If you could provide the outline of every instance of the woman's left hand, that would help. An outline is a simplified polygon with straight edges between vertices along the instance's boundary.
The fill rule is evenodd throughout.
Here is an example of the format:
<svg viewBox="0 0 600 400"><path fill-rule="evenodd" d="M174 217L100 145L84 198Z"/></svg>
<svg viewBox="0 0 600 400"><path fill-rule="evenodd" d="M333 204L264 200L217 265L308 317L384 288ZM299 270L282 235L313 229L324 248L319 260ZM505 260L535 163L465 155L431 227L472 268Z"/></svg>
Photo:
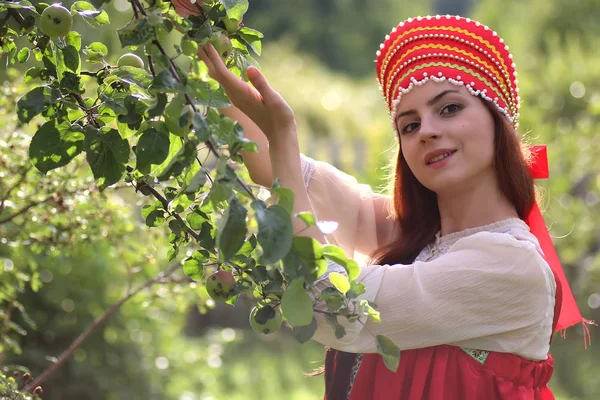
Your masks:
<svg viewBox="0 0 600 400"><path fill-rule="evenodd" d="M246 72L253 87L249 85L230 71L226 66L217 51L210 43L203 48L199 48L198 53L200 59L206 63L211 77L219 82L224 89L232 103L252 120L263 132L271 144L278 142L284 142L288 140L297 140L295 119L293 111L280 94L271 88L263 74L256 67L249 67Z"/></svg>

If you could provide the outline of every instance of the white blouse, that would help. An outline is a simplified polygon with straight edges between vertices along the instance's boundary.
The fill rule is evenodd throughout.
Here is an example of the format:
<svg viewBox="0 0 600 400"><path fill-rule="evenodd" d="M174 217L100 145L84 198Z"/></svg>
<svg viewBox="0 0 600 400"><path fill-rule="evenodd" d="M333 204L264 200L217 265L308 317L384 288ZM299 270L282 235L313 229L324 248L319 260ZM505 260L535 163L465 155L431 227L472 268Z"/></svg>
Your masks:
<svg viewBox="0 0 600 400"><path fill-rule="evenodd" d="M422 250L412 265L368 265L363 267L357 281L364 283L366 292L358 298L376 302L383 322L350 323L344 318L337 319L346 328L346 336L338 340L322 315L317 314L318 329L313 339L327 346L347 352L362 353L376 353L375 335L385 335L402 350L427 347L444 344L481 350L511 353L533 360L547 359L553 322L555 283L551 269L542 256L539 243L521 219L508 219L495 223L442 236L438 233L435 241ZM326 237L328 242L340 246L348 256L364 262L367 254L392 240L396 234L393 223L388 217L389 198L372 192L368 185L361 185L353 178L330 165L302 156L303 173L313 211L318 220L336 220L339 224L337 231ZM341 266L330 263L328 271L315 286L316 293L331 285L327 275L333 271L345 273Z"/></svg>

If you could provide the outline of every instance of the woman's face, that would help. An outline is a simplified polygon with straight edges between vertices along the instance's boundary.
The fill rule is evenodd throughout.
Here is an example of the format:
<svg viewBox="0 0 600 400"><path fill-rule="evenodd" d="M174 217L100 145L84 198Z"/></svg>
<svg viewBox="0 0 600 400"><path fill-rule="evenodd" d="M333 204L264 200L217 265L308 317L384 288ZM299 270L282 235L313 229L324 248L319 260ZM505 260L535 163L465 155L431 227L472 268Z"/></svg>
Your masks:
<svg viewBox="0 0 600 400"><path fill-rule="evenodd" d="M494 164L494 122L491 114L482 101L471 94L466 89L447 82L439 83L430 81L414 89L402 98L397 110L395 124L400 140L401 151L410 169L422 185L439 194L468 190L479 184L496 182Z"/></svg>

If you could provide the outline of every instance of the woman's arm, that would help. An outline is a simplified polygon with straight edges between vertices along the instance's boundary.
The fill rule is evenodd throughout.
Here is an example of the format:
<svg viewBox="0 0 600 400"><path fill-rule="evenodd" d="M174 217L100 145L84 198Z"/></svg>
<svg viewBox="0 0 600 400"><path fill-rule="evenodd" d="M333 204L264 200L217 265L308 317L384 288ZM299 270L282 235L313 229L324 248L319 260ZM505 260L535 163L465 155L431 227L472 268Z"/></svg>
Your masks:
<svg viewBox="0 0 600 400"><path fill-rule="evenodd" d="M266 137L262 131L256 124L234 105L224 109L220 109L221 113L239 123L242 127L246 138L255 142L258 144L258 152L253 152L241 151L244 162L254 183L266 187L270 187L273 183L272 172L269 154L269 143Z"/></svg>
<svg viewBox="0 0 600 400"><path fill-rule="evenodd" d="M347 336L338 341L325 319L318 315L318 329L313 340L340 350L359 353L376 353L376 335L388 336L401 350L429 347L446 344L483 350L515 353L531 359L544 359L549 347L554 305L555 282L550 268L537 251L534 243L501 233L481 232L457 241L446 254L430 262L416 262L410 265L365 266L357 280L364 283L367 292L360 298L376 302L383 323L366 322L365 326L359 323L348 323L344 318L337 318L346 328Z"/></svg>
<svg viewBox="0 0 600 400"><path fill-rule="evenodd" d="M222 85L235 106L224 112L243 126L247 138L258 142L260 149L258 154L246 154L246 160L252 179L263 186L270 186L277 176L282 186L292 189L296 195L296 211L313 211L318 220L333 220L339 222L339 229L326 239L330 242L342 247L348 257L367 256L377 248L390 242L394 236L395 223L389 217L390 197L374 194L368 185L361 185L352 177L325 163L315 161L300 155L293 112L279 94L270 88L265 78L255 69L248 69L248 75L253 87L242 81L227 69L212 47L208 46L205 50L199 48L199 57L208 67L210 75ZM323 242L324 238L317 229L302 232ZM296 231L304 227L297 220ZM269 148L269 157L265 156Z"/></svg>

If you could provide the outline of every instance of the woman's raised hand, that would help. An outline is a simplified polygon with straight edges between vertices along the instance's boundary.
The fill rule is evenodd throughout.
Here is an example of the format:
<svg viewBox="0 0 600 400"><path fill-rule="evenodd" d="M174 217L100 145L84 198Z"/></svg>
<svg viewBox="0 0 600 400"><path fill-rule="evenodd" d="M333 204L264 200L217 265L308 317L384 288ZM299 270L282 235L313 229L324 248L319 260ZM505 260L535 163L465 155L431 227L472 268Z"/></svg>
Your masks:
<svg viewBox="0 0 600 400"><path fill-rule="evenodd" d="M246 72L249 79L253 86L249 85L234 74L227 68L217 51L210 43L198 50L199 58L206 63L210 76L221 84L232 103L252 120L263 132L270 143L289 140L290 136L296 138L296 125L293 111L280 94L271 88L263 74L256 67L249 67Z"/></svg>

